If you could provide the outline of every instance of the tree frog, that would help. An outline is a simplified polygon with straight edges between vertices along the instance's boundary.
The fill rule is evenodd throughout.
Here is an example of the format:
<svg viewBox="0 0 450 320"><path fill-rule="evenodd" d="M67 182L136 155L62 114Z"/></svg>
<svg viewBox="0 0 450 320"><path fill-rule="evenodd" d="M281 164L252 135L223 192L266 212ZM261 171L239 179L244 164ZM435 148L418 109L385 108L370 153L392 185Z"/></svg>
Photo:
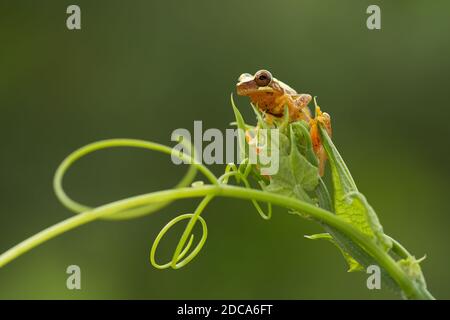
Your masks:
<svg viewBox="0 0 450 320"><path fill-rule="evenodd" d="M319 174L323 176L326 160L326 154L321 141L318 126L319 122L323 124L331 137L331 120L329 114L322 112L315 102L315 117L312 118L308 105L312 98L310 94L300 94L283 82L274 78L270 72L266 70L259 70L253 75L244 72L239 78L236 86L238 95L244 96L248 96L251 100L265 115L266 121L271 122L272 117L282 117L286 106L288 107L289 117L290 122L304 120L310 124L310 133L314 151L319 161Z"/></svg>

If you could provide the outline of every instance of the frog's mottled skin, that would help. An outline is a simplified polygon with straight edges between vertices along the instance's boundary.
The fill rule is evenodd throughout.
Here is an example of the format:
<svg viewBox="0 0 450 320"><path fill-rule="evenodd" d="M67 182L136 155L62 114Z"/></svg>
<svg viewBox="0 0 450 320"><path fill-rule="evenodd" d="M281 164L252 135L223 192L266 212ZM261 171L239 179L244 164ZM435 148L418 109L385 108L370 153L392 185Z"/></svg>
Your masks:
<svg viewBox="0 0 450 320"><path fill-rule="evenodd" d="M239 78L236 86L238 95L244 96L248 96L257 107L267 115L278 117L282 117L286 106L288 107L290 121L304 120L310 124L310 131L313 147L319 161L319 172L322 177L326 161L326 154L321 142L320 135L318 129L318 122L323 123L331 137L331 123L330 116L326 113L322 113L317 105L316 110L315 118L312 118L308 105L312 98L310 94L300 94L286 84L273 77L269 71L265 70L261 70L252 75L248 73L243 73ZM270 116L267 120L270 121ZM263 78L258 77L263 76Z"/></svg>

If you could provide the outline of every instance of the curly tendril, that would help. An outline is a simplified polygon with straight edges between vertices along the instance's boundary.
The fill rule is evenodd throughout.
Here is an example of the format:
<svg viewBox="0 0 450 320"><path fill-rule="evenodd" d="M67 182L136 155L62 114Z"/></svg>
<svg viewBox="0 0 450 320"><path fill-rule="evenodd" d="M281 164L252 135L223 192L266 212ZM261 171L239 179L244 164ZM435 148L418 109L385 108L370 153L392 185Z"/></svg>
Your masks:
<svg viewBox="0 0 450 320"><path fill-rule="evenodd" d="M218 178L208 169L197 161L194 161L195 157L194 150L189 144L186 149L192 154L174 153L172 148L148 141L132 139L109 139L89 144L75 151L65 158L56 171L53 183L56 196L65 207L77 214L93 210L93 208L80 203L69 197L63 188L63 178L68 169L77 161L88 154L104 149L118 147L130 147L141 148L165 153L176 157L190 164L188 171L174 188L182 188L191 185L195 189L194 179L199 170L213 185L222 184L228 184L229 178L234 177L238 183L242 182L246 188L251 188L248 177L253 167L246 158L238 168L234 163L227 164L224 175ZM155 268L162 269L169 268L178 269L186 265L200 252L207 239L207 223L200 215L214 196L208 194L199 204L194 213L181 214L167 223L158 234L154 241L150 251L150 262ZM174 226L183 220L189 221L176 247L171 261L164 264L157 263L155 257L158 246L165 234ZM154 212L168 205L172 201L163 201L161 202L139 205L102 217L100 219L117 220L136 218ZM257 211L263 219L270 219L272 214L272 207L269 202L267 215L256 200L251 200ZM194 238L192 231L197 221L200 221L202 228L202 235L197 245L192 249Z"/></svg>
<svg viewBox="0 0 450 320"><path fill-rule="evenodd" d="M65 192L62 185L64 176L67 171L76 161L89 154L99 150L116 147L130 147L141 148L155 151L159 151L168 154L172 154L172 149L166 146L155 143L142 140L128 139L110 139L96 142L87 145L75 151L65 158L56 171L53 182L54 191L59 201L67 208L75 213L79 213L92 210L93 208L74 201ZM102 218L113 220L135 218L150 213L167 206L170 202L162 202L160 203L154 203L135 208L128 209L124 211ZM216 181L215 176L205 167L199 167L198 164L192 163L188 171L178 184L173 188L180 188L188 186L192 182L196 175L198 168L207 176L211 177L212 182ZM186 154L184 158L180 155L181 160L189 159Z"/></svg>
<svg viewBox="0 0 450 320"><path fill-rule="evenodd" d="M252 169L252 164L249 163L249 159L247 158L242 161L242 162L238 169L234 163L228 164L223 175L218 179L221 183L227 184L230 177L234 177L237 183L243 182L244 186L247 188L251 188L250 184L248 180L248 177ZM272 215L272 207L271 203L267 203L268 210L267 214L264 212L259 204L256 200L251 200L255 208L262 218L266 220L270 219Z"/></svg>
<svg viewBox="0 0 450 320"><path fill-rule="evenodd" d="M170 267L174 269L178 269L184 266L192 260L201 250L207 238L207 225L205 220L200 216L208 204L215 196L209 195L204 198L200 203L194 213L183 214L172 219L159 233L153 243L150 253L150 263L156 268L161 269L165 269ZM157 248L161 240L168 231L179 222L186 219L190 219L177 245L171 261L164 264L157 264L155 257ZM252 166L246 158L238 168L234 163L227 164L224 175L218 178L219 184L228 184L229 178L234 177L238 183L242 181L246 188L251 188L247 178L251 171ZM203 231L201 239L197 245L187 257L186 255L192 245L194 238L192 231L197 220L201 222ZM257 200L251 200L256 209L262 218L266 220L270 219L272 214L272 205L268 202L268 214L264 213Z"/></svg>

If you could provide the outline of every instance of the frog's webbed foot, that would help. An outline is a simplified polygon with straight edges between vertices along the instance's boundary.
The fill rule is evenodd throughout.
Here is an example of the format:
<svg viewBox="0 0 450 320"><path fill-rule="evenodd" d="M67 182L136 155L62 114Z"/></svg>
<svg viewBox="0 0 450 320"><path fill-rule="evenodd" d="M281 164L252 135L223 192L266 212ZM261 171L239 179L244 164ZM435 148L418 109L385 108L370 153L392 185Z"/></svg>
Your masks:
<svg viewBox="0 0 450 320"><path fill-rule="evenodd" d="M312 96L309 94L298 94L300 95L296 95L294 101L298 109L301 109L306 108L312 99Z"/></svg>
<svg viewBox="0 0 450 320"><path fill-rule="evenodd" d="M318 159L319 163L319 172L320 176L323 176L327 157L326 153L321 141L319 129L319 125L322 124L330 137L332 136L331 119L329 114L321 111L315 100L314 99L315 105L315 118L310 120L310 132L313 148L314 151Z"/></svg>

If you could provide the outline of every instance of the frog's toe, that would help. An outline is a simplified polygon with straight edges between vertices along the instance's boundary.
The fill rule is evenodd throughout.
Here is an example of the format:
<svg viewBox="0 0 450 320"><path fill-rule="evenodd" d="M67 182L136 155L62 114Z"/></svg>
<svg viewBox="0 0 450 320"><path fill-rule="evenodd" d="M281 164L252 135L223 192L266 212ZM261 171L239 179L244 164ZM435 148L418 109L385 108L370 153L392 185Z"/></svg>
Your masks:
<svg viewBox="0 0 450 320"><path fill-rule="evenodd" d="M298 99L299 102L302 107L306 107L312 99L312 96L308 94L301 94L299 98Z"/></svg>

